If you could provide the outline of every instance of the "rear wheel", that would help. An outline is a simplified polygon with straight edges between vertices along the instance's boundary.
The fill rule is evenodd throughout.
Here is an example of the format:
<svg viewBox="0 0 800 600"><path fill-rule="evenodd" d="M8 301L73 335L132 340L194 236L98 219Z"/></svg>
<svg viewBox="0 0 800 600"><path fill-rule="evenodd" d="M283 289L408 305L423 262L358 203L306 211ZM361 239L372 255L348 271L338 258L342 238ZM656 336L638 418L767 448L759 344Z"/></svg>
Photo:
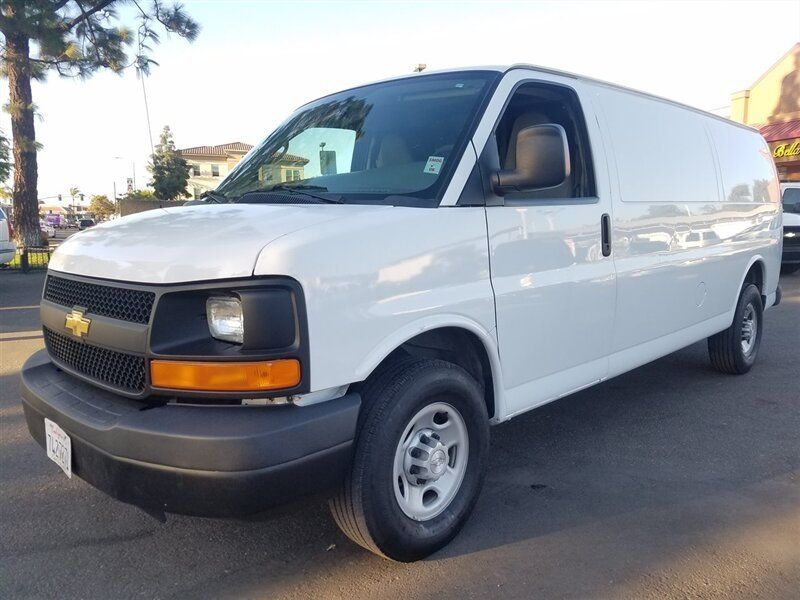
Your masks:
<svg viewBox="0 0 800 600"><path fill-rule="evenodd" d="M421 559L446 545L460 530L474 506L482 483L484 463L488 448L488 418L481 387L475 379L460 367L440 360L410 359L390 366L367 383L362 391L363 407L356 439L352 466L341 491L331 502L331 511L338 525L350 539L376 554L404 562Z"/></svg>
<svg viewBox="0 0 800 600"><path fill-rule="evenodd" d="M743 374L749 371L755 362L760 344L763 326L763 306L761 296L757 286L750 284L745 284L737 304L732 325L727 329L708 338L708 348L712 365L721 372L731 374Z"/></svg>

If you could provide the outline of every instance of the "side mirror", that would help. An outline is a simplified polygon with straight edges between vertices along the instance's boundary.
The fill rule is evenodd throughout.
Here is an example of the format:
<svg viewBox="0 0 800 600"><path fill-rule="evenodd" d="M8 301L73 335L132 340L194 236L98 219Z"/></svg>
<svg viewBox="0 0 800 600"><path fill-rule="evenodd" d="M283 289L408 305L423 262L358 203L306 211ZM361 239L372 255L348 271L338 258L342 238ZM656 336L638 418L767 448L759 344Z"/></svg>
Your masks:
<svg viewBox="0 0 800 600"><path fill-rule="evenodd" d="M492 182L495 192L499 195L517 191L529 191L557 186L563 183L570 173L570 159L566 133L563 127L557 124L545 124L527 127L519 131L516 141L516 165L515 169L501 170L494 173Z"/></svg>

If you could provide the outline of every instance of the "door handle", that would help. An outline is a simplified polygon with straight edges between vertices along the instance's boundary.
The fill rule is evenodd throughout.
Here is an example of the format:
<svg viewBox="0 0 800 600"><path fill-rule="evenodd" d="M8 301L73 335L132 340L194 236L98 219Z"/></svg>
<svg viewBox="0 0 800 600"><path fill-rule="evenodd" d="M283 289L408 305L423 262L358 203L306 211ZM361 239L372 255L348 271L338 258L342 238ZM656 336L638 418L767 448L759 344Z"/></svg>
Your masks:
<svg viewBox="0 0 800 600"><path fill-rule="evenodd" d="M604 213L601 217L601 242L602 254L605 258L611 255L611 219L609 213Z"/></svg>

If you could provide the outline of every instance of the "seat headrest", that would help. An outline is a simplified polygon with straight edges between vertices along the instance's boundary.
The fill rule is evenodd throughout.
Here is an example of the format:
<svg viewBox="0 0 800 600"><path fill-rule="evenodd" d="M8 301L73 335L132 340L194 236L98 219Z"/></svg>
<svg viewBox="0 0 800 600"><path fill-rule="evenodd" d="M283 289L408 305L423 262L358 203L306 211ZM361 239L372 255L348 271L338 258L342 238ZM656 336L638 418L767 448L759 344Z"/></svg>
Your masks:
<svg viewBox="0 0 800 600"><path fill-rule="evenodd" d="M520 130L535 125L540 125L550 123L551 119L546 115L539 111L531 110L523 113L516 118L511 129L509 137L509 144L503 169L514 169L516 166L516 141Z"/></svg>

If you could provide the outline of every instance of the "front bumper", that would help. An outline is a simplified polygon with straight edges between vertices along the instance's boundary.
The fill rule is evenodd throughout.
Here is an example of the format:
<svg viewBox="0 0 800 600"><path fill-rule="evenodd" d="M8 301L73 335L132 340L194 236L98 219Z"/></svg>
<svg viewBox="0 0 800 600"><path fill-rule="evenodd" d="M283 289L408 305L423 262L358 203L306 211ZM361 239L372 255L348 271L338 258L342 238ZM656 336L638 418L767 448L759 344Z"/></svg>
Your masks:
<svg viewBox="0 0 800 600"><path fill-rule="evenodd" d="M72 439L72 472L114 498L154 511L206 516L240 516L255 513L298 496L328 490L340 483L349 464L360 404L358 393L310 406L209 406L168 404L156 406L122 397L83 382L57 369L43 350L31 357L23 367L21 388L24 412L31 436L44 447L44 417L56 422Z"/></svg>

